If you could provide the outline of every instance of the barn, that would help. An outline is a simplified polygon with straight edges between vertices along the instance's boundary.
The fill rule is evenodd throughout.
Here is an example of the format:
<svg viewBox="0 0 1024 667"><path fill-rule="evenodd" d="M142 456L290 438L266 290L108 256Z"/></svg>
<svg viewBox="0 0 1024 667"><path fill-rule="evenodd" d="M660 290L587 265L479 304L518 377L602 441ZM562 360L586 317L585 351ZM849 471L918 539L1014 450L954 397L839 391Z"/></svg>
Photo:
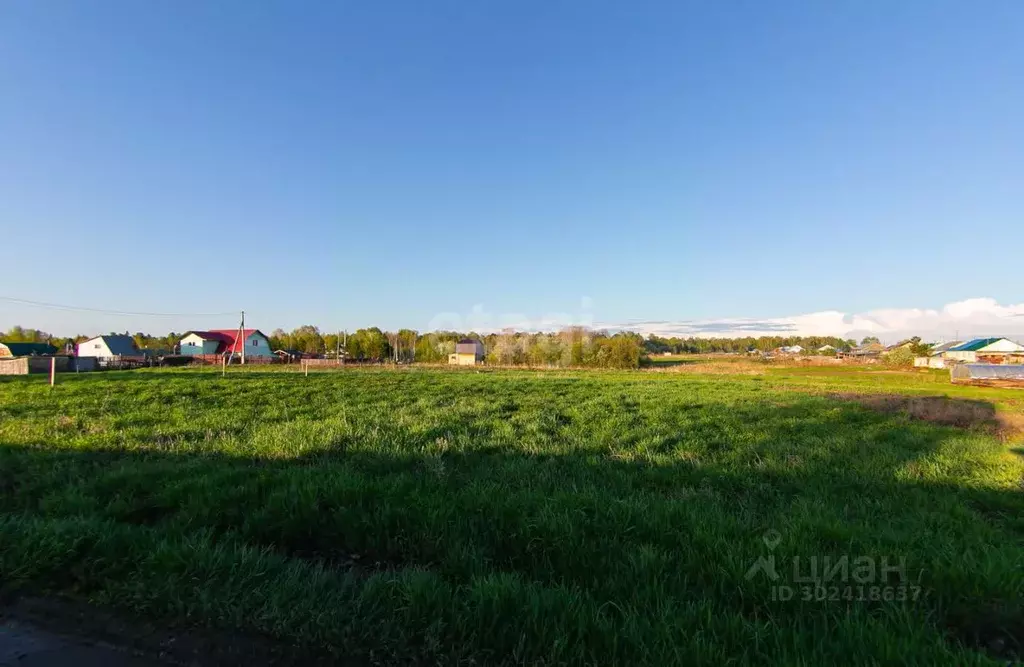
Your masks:
<svg viewBox="0 0 1024 667"><path fill-rule="evenodd" d="M235 329L227 330L190 331L180 340L180 355L193 356L235 354L242 355L243 349L246 357L271 359L275 357L267 336L257 329L245 329L239 340L239 330Z"/></svg>
<svg viewBox="0 0 1024 667"><path fill-rule="evenodd" d="M485 357L483 344L479 341L471 338L463 338L457 342L456 349L454 354L449 355L449 364L454 365L474 365L482 363Z"/></svg>

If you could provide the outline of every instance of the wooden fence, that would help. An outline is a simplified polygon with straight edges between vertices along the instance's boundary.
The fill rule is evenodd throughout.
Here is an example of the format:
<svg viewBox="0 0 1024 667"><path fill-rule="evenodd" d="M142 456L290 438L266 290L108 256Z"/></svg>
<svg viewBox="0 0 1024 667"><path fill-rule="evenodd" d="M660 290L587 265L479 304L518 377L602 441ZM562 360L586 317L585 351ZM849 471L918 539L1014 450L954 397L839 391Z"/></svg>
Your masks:
<svg viewBox="0 0 1024 667"><path fill-rule="evenodd" d="M217 354L208 354L206 355L191 355L192 363L210 365L221 365L225 355ZM277 357L253 357L247 356L245 360L245 365L264 365L280 363ZM241 364L241 359L240 355L234 355L227 363L232 366Z"/></svg>
<svg viewBox="0 0 1024 667"><path fill-rule="evenodd" d="M71 359L66 356L37 356L0 359L0 375L21 375L50 373L52 360L56 358L56 371L65 372L72 369Z"/></svg>
<svg viewBox="0 0 1024 667"><path fill-rule="evenodd" d="M305 366L312 367L339 367L344 365L343 360L333 359L303 359L300 363Z"/></svg>

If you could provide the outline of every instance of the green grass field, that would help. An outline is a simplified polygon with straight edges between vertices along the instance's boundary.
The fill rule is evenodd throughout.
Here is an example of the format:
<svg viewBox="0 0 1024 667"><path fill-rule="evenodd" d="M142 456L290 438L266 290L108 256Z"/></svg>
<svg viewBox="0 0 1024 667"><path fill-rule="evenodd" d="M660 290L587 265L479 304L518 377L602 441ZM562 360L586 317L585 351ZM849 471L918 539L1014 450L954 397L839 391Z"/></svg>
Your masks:
<svg viewBox="0 0 1024 667"><path fill-rule="evenodd" d="M1007 427L1024 411L1024 391L953 387L942 374L873 372L846 368L768 368L758 373L379 370L297 373L262 371L151 370L61 377L52 391L42 377L0 378L0 573L5 593L66 597L174 626L246 633L280 642L294 661L333 657L361 664L954 664L1001 664L1024 655L1024 466L1020 437ZM771 557L776 578L751 567Z"/></svg>

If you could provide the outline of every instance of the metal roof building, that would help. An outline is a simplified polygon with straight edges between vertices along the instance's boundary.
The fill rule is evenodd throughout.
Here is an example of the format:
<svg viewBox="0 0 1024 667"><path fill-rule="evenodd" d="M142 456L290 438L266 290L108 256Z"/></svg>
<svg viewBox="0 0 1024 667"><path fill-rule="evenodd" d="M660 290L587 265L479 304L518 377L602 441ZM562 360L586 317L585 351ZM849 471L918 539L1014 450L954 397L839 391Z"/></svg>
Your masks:
<svg viewBox="0 0 1024 667"><path fill-rule="evenodd" d="M950 350L963 344L965 342L957 340L959 341L950 341L932 346L929 351L929 356L935 356L942 355Z"/></svg>
<svg viewBox="0 0 1024 667"><path fill-rule="evenodd" d="M57 348L47 343L21 342L0 342L0 357L6 358L9 357L38 356L53 355L57 353Z"/></svg>
<svg viewBox="0 0 1024 667"><path fill-rule="evenodd" d="M1019 358L1024 361L1024 346L1014 342L1004 337L993 337L991 338L979 338L971 340L951 348L943 354L948 359L970 363L987 360L998 361L1013 360Z"/></svg>

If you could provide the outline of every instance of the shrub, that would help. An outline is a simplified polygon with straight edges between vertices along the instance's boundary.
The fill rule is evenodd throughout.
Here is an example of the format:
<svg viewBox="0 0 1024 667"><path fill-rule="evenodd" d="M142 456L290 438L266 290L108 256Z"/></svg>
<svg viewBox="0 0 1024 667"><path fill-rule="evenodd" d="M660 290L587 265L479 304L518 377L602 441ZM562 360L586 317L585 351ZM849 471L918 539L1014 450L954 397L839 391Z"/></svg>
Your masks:
<svg viewBox="0 0 1024 667"><path fill-rule="evenodd" d="M885 365L893 367L912 367L916 356L912 350L907 348L898 348L883 357Z"/></svg>

